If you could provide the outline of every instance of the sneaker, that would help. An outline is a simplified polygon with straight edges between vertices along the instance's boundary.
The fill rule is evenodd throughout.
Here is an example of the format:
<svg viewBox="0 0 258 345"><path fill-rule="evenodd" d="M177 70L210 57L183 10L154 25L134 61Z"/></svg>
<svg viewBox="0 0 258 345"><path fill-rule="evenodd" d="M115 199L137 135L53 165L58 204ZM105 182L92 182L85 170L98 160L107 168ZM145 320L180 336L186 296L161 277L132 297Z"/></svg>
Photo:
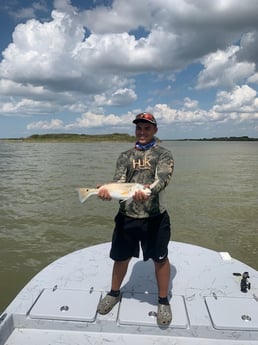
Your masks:
<svg viewBox="0 0 258 345"><path fill-rule="evenodd" d="M170 305L158 304L157 317L157 324L160 326L169 326L172 320L172 313Z"/></svg>
<svg viewBox="0 0 258 345"><path fill-rule="evenodd" d="M113 308L119 301L120 299L120 295L116 297L112 296L111 296L107 294L99 303L97 308L97 312L102 315L104 315L110 312Z"/></svg>

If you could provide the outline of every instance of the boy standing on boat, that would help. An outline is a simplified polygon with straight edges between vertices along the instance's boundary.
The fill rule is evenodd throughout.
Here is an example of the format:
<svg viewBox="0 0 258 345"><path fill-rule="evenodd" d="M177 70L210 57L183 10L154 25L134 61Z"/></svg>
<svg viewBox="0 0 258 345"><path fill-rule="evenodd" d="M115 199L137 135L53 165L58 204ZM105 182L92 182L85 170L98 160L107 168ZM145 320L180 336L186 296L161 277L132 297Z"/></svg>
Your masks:
<svg viewBox="0 0 258 345"><path fill-rule="evenodd" d="M136 125L135 134L137 141L134 148L120 154L117 163L114 177L114 181L123 183L128 182L139 183L149 187L151 190L151 196L147 195L142 191L136 192L133 198L133 202L127 203L121 201L119 211L115 218L115 226L113 234L110 256L114 261L112 277L111 290L100 302L98 306L98 313L107 315L120 299L120 288L127 271L129 262L132 257L139 257L139 244L141 244L144 260L152 259L154 263L159 296L157 315L157 323L161 326L168 326L172 319L172 313L168 298L168 292L170 277L170 265L168 257L168 245L170 238L170 219L163 203L163 193L172 176L174 164L173 157L170 151L158 145L155 138L158 129L155 117L149 113L142 113L137 115L133 122ZM98 195L104 200L111 200L108 190L101 188Z"/></svg>

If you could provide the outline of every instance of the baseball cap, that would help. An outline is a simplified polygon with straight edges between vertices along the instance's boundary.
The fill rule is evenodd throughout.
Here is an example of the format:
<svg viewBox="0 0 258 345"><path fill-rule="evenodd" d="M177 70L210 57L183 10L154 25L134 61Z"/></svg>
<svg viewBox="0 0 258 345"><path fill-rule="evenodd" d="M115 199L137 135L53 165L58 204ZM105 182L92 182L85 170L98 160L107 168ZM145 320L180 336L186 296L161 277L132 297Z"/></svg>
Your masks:
<svg viewBox="0 0 258 345"><path fill-rule="evenodd" d="M153 115L153 114L146 112L142 112L144 113L141 113L135 116L137 117L133 120L133 123L137 124L139 122L148 122L156 126L157 126L157 122L154 116Z"/></svg>

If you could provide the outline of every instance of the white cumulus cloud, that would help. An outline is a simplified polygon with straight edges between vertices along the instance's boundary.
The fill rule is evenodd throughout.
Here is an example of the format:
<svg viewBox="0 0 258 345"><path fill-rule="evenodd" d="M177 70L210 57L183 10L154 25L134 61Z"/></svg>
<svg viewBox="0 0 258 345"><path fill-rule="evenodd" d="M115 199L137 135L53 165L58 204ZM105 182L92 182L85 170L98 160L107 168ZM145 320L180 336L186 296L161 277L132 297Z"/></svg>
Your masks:
<svg viewBox="0 0 258 345"><path fill-rule="evenodd" d="M236 5L233 0L206 1L170 0L113 0L109 6L100 5L86 9L78 9L69 0L54 0L54 9L46 20L37 18L39 11L46 14L46 2L35 2L29 7L16 11L18 18L30 18L16 25L12 37L12 42L4 49L0 63L0 116L41 116L52 114L54 120L33 119L27 125L27 130L48 129L96 128L113 125L119 128L126 122L131 124L130 112L149 108L155 112L163 125L171 123L199 123L234 117L232 112L244 115L250 119L257 119L257 89L258 41L257 0L247 0ZM199 67L197 74L178 87L178 80L183 83L189 66ZM163 86L168 98L160 100L159 85L170 80L170 85ZM209 93L210 101L209 107L202 98L202 92L213 90L213 99ZM143 82L146 75L150 76L151 85ZM157 95L156 101L153 95Z"/></svg>

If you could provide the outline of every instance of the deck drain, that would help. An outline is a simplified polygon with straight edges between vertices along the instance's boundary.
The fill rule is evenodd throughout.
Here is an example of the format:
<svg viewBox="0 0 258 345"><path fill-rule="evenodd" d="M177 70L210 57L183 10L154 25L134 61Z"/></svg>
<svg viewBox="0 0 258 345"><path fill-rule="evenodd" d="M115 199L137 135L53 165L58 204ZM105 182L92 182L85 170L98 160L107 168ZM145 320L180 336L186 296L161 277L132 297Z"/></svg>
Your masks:
<svg viewBox="0 0 258 345"><path fill-rule="evenodd" d="M69 307L67 305L63 305L65 306L60 307L60 311L65 312L69 310Z"/></svg>
<svg viewBox="0 0 258 345"><path fill-rule="evenodd" d="M251 317L248 315L242 315L241 318L243 321L250 322L251 321Z"/></svg>
<svg viewBox="0 0 258 345"><path fill-rule="evenodd" d="M148 316L153 317L151 318L157 317L157 313L154 311L150 311L148 314Z"/></svg>

